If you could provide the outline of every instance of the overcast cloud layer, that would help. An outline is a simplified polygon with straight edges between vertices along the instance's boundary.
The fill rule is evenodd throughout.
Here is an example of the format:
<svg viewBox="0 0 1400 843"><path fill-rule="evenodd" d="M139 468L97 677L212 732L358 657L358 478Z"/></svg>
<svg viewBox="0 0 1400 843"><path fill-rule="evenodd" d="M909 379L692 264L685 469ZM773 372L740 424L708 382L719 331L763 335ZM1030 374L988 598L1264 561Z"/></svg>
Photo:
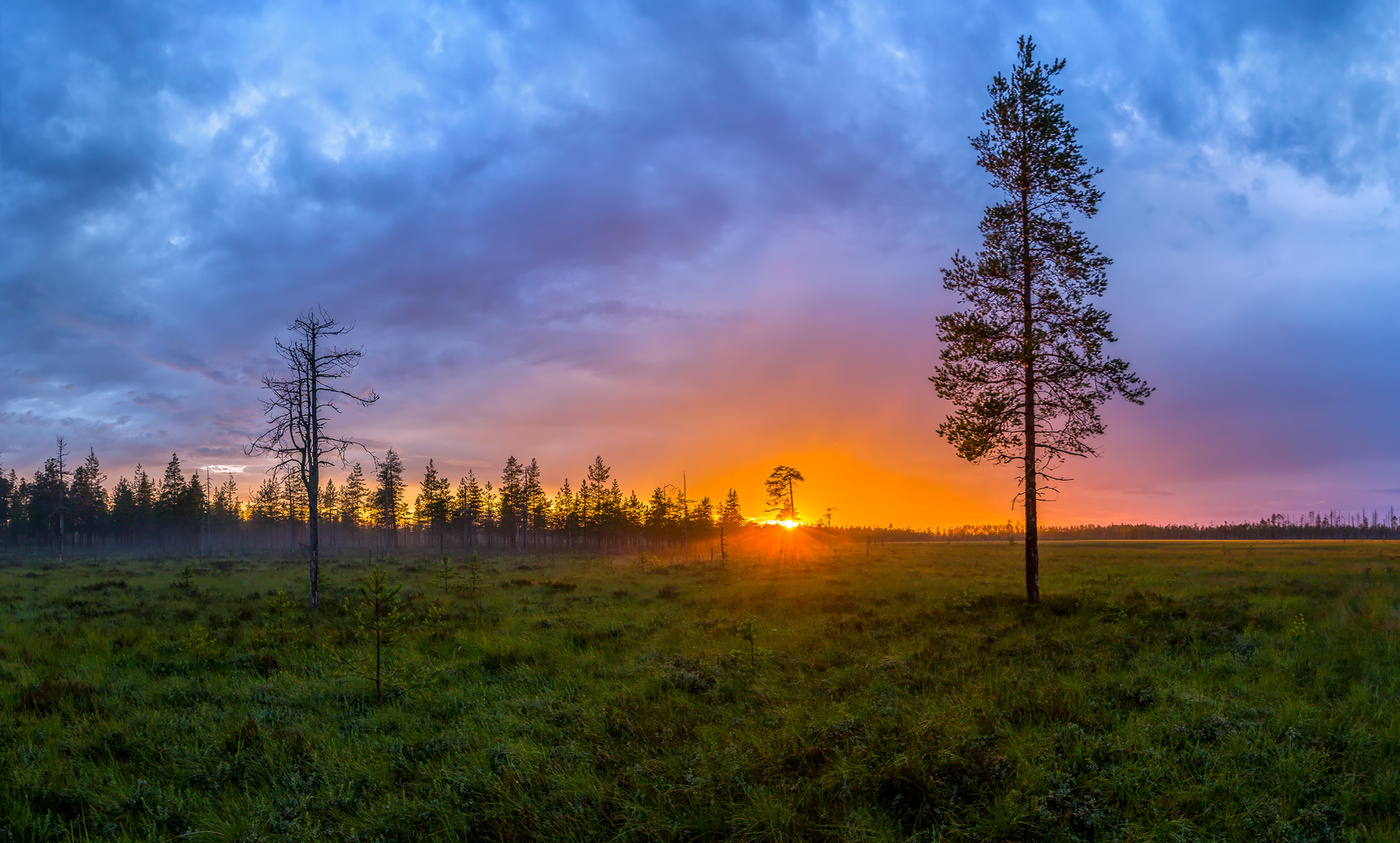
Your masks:
<svg viewBox="0 0 1400 843"><path fill-rule="evenodd" d="M716 497L732 484L756 510L762 476L779 461L804 468L809 507L836 506L836 521L938 524L1008 518L1015 483L1006 469L963 465L933 431L946 409L925 379L936 363L933 317L954 307L937 273L956 249L975 251L980 209L994 198L970 148L992 75L1010 67L1018 34L1034 35L1042 58L1066 57L1065 103L1107 198L1086 229L1114 261L1107 301L1123 356L1158 390L1146 407L1110 407L1102 460L1079 466L1048 521L1206 520L1400 504L1400 295L1395 256L1400 253L1400 9L1388 2L882 4L878 3L396 3L252 4L26 3L6 10L0 66L0 465L32 473L61 435L81 450L94 446L112 475L180 453L187 465L250 464L241 448L258 429L257 378L275 365L271 340L299 310L318 303L350 323L367 355L356 382L382 392L381 404L343 419L374 448L397 447L415 473L431 455L455 477L470 467L492 477L508 454L537 457L554 485L601 453L629 489L680 480Z"/></svg>

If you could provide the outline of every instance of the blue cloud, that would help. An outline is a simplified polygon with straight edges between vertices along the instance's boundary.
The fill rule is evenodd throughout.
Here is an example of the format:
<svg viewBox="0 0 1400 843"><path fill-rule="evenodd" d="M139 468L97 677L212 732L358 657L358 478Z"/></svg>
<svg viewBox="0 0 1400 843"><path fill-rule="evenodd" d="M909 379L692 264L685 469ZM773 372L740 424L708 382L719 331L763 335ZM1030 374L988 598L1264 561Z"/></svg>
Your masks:
<svg viewBox="0 0 1400 843"><path fill-rule="evenodd" d="M952 248L976 248L975 220L989 197L969 149L991 75L1008 67L1017 34L1034 33L1045 57L1064 56L1067 106L1093 162L1105 167L1113 213L1093 222L1113 254L1117 314L1158 357L1144 365L1200 402L1186 409L1205 425L1219 406L1247 400L1223 387L1193 389L1201 363L1171 347L1196 329L1183 309L1172 320L1135 318L1159 300L1144 279L1172 268L1211 293L1224 333L1211 362L1241 368L1312 405L1282 404L1312 431L1400 406L1355 389L1332 417L1267 373L1307 364L1333 379L1372 379L1347 362L1391 343L1394 331L1379 322L1348 328L1348 315L1316 301L1367 294L1390 262L1396 226L1379 215L1344 248L1335 236L1318 245L1349 281L1280 272L1290 290L1314 291L1280 303L1291 330L1317 329L1304 344L1262 335L1250 305L1260 293L1235 267L1284 263L1311 223L1269 204L1284 188L1355 200L1400 186L1392 7L1381 2L994 4L970 9L880 2L407 4L353 3L242 4L32 3L6 12L7 49L0 57L0 223L8 240L0 258L0 449L33 463L49 444L33 420L101 426L120 414L131 449L233 446L240 430L257 423L252 388L271 360L270 340L294 311L318 301L357 323L375 359L366 372L390 379L409 407L442 390L485 396L543 361L574 361L598 379L622 378L659 321L717 346L735 319L764 320L772 243L807 225L844 231L868 263L846 288L888 296L871 331L923 332L932 315L900 304L925 300ZM834 280L813 278L805 295L822 302ZM1175 242L1178 263L1163 264L1161 241ZM118 395L106 404L73 396Z"/></svg>

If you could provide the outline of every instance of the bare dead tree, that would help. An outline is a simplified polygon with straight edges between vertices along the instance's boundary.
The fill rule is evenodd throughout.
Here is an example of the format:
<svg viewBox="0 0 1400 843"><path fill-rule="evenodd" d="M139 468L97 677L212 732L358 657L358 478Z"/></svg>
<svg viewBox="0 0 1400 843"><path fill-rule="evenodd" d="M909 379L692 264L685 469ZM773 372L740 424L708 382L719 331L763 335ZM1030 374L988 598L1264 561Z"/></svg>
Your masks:
<svg viewBox="0 0 1400 843"><path fill-rule="evenodd" d="M66 469L66 440L59 436L56 440L57 448L57 455L56 459L58 483L58 503L55 511L58 519L58 563L63 564L63 555L65 531L65 515L67 508L66 494L67 490L67 476L72 473Z"/></svg>
<svg viewBox="0 0 1400 843"><path fill-rule="evenodd" d="M350 374L363 356L362 348L347 349L334 346L335 338L350 332L354 325L341 325L320 306L304 313L287 326L294 339L289 344L275 339L276 350L289 369L286 377L263 376L263 386L270 396L261 401L270 426L244 449L247 455L272 455L278 462L268 471L276 478L294 478L305 487L308 504L309 605L318 608L319 522L319 469L323 466L346 465L345 453L352 447L365 448L356 440L327 433L326 422L331 413L340 414L342 399L366 407L380 398L373 390L362 396L336 387L334 383Z"/></svg>

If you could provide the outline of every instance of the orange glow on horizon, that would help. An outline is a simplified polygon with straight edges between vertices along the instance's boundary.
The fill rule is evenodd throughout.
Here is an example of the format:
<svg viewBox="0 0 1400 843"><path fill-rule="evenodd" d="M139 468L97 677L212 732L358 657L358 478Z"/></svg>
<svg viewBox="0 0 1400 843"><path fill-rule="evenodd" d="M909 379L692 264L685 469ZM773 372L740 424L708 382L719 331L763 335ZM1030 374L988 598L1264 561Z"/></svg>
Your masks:
<svg viewBox="0 0 1400 843"><path fill-rule="evenodd" d="M800 526L802 522L795 520L766 520L764 521L754 521L753 523L761 524L782 526L790 530Z"/></svg>

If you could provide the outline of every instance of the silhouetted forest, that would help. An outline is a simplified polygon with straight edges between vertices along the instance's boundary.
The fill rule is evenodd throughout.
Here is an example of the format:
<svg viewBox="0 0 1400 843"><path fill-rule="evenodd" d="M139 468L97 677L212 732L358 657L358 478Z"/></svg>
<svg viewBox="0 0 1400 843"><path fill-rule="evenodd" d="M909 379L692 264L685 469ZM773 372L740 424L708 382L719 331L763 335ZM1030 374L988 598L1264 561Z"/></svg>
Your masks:
<svg viewBox="0 0 1400 843"><path fill-rule="evenodd" d="M323 539L330 550L375 549L423 552L587 550L601 552L668 551L714 543L723 528L731 534L747 523L734 489L719 504L707 497L691 500L676 486L657 487L646 497L626 493L600 456L586 469L576 487L568 479L551 495L544 488L538 463L509 457L498 478L480 479L471 472L454 482L429 461L410 500L401 458L391 449L367 471L358 463L339 482L329 478L322 487ZM93 451L71 472L53 458L28 478L0 468L0 547L57 550L62 512L63 546L73 552L154 551L170 554L296 549L306 542L307 503L304 490L292 479L267 479L241 488L237 477L184 469L175 453L157 477L138 465L133 475L109 484ZM1215 540L1400 539L1400 521L1392 507L1384 512L1311 512L1299 518L1276 514L1257 522L1213 524L1121 524L1040 527L1043 540ZM1022 525L1010 523L934 529L883 527L820 528L828 539L856 544L919 541L1022 541Z"/></svg>
<svg viewBox="0 0 1400 843"><path fill-rule="evenodd" d="M584 550L620 552L644 548L671 549L718 538L722 530L745 525L737 494L732 490L718 505L708 497L687 500L682 487L658 487L646 498L626 492L600 457L588 466L576 488L567 480L551 495L545 491L537 462L509 458L498 478L481 480L471 472L454 483L429 460L413 500L408 498L403 461L391 449L367 471L358 462L340 482L328 478L321 490L322 539L330 550L360 548L448 550ZM63 547L73 550L157 550L171 554L295 548L306 542L307 504L305 491L294 478L267 478L245 490L234 475L212 475L202 470L186 471L175 453L158 478L138 464L133 476L109 485L92 450L81 466L70 472L54 457L28 479L0 469L0 545L38 549Z"/></svg>

